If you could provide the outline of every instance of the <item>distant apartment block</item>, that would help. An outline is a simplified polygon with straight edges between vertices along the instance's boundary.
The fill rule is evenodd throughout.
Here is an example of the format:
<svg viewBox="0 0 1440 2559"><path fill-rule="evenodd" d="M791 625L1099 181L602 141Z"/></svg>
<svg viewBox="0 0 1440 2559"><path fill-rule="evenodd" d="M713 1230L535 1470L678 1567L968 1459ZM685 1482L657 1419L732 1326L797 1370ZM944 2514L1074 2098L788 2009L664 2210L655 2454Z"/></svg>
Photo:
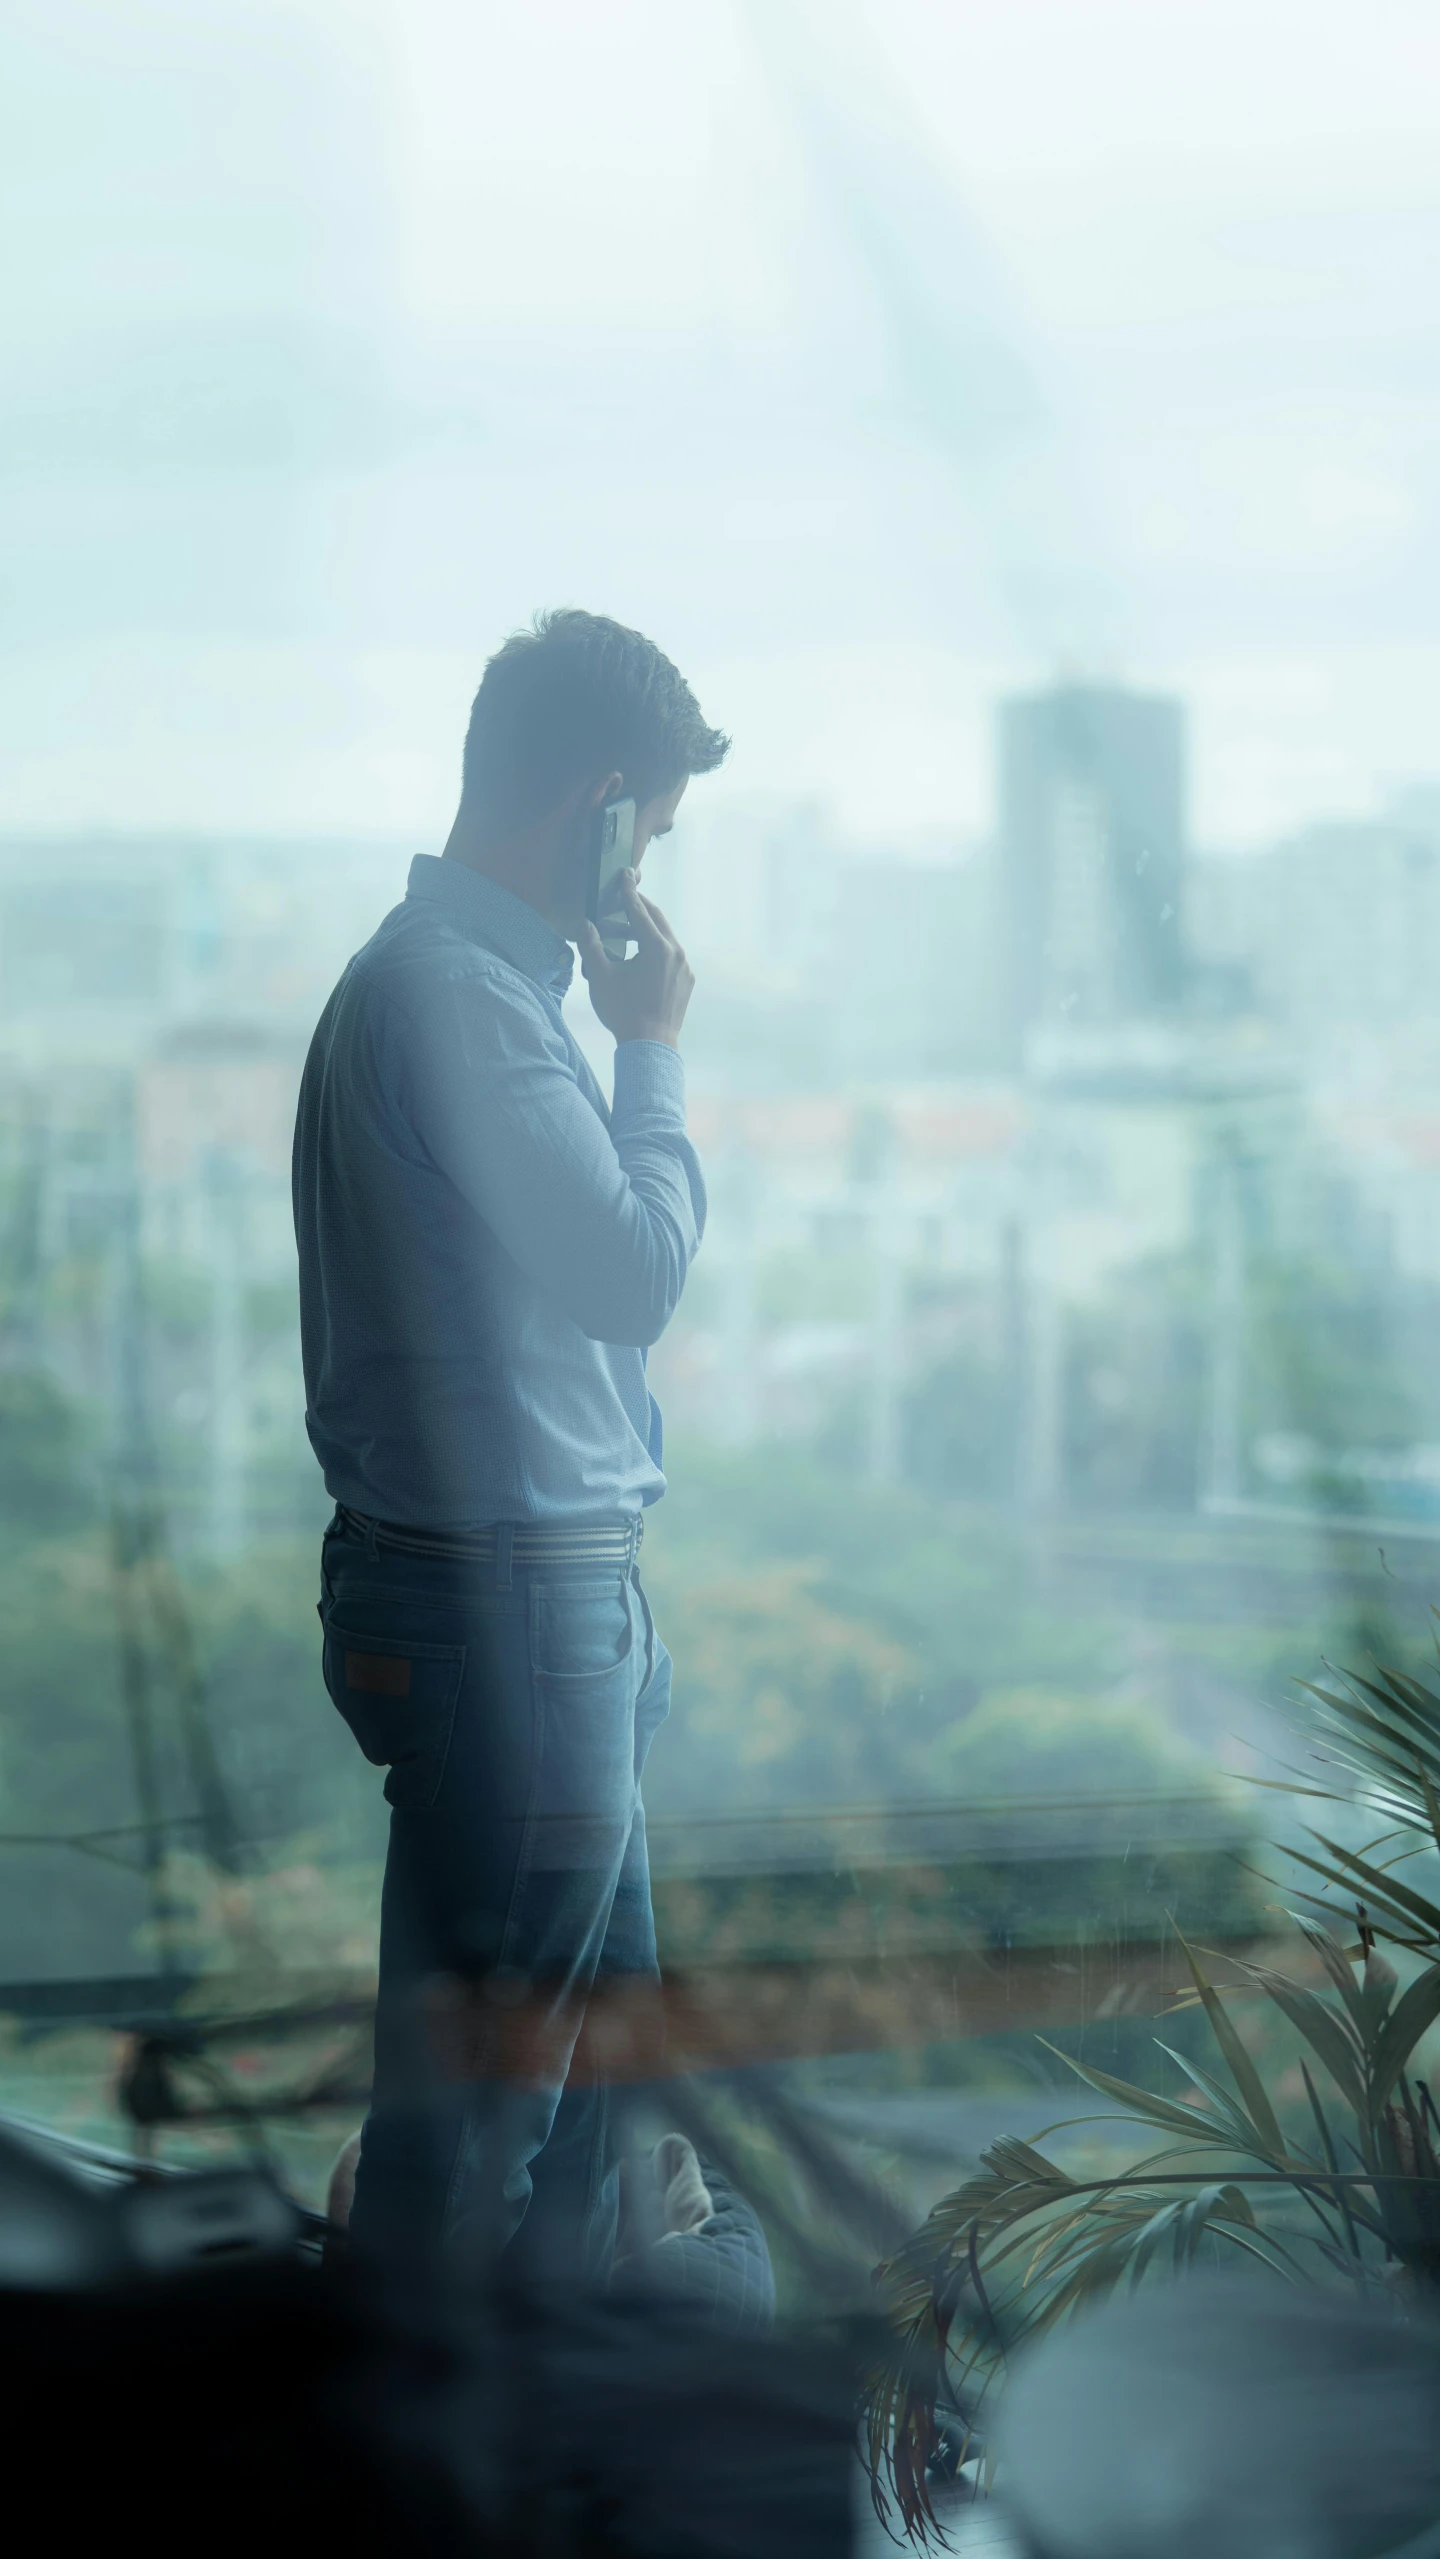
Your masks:
<svg viewBox="0 0 1440 2559"><path fill-rule="evenodd" d="M407 858L402 847L99 835L60 839L0 838L0 1057L33 1062L60 1058L128 1065L179 1023L259 1023L307 1033L345 960L404 893Z"/></svg>
<svg viewBox="0 0 1440 2559"><path fill-rule="evenodd" d="M996 890L997 990L1004 1048L1018 1059L1032 1030L1042 1026L1104 1024L1162 1014L1180 1002L1186 973L1181 921L1185 844L1185 732L1181 703L1109 685L1066 685L1001 704L998 723L999 793Z"/></svg>
<svg viewBox="0 0 1440 2559"><path fill-rule="evenodd" d="M1248 970L1257 1005L1308 1047L1324 1047L1340 1026L1360 1026L1384 1040L1434 1021L1440 980L1440 814L1431 808L1363 822L1316 824L1261 854L1209 859L1194 866L1188 912L1196 947L1207 959L1241 964Z"/></svg>

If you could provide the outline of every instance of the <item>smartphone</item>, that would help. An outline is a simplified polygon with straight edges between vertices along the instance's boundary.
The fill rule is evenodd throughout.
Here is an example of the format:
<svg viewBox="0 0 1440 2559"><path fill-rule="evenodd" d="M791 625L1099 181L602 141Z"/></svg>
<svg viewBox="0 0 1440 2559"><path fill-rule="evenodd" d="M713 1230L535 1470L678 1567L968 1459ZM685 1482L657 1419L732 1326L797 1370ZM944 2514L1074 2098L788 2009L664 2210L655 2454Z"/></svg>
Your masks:
<svg viewBox="0 0 1440 2559"><path fill-rule="evenodd" d="M624 797L597 808L591 821L585 913L597 927L606 956L613 961L624 961L629 941L634 939L618 886L619 874L632 866L637 805L633 797Z"/></svg>

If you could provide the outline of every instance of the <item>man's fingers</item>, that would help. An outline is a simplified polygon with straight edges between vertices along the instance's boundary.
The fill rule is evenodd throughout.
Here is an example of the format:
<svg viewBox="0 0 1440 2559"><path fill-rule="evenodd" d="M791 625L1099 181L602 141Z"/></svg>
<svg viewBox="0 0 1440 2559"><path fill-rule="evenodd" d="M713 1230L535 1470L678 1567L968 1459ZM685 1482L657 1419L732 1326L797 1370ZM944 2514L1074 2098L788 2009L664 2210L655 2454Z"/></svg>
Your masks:
<svg viewBox="0 0 1440 2559"><path fill-rule="evenodd" d="M657 929L651 908L641 893L633 871L627 871L620 876L621 892L629 918L640 940L653 942L662 938Z"/></svg>
<svg viewBox="0 0 1440 2559"><path fill-rule="evenodd" d="M658 905L642 895L641 901L666 946L679 960L684 957L675 929Z"/></svg>
<svg viewBox="0 0 1440 2559"><path fill-rule="evenodd" d="M614 972L614 965L607 956L595 925L587 919L584 923L578 941L582 971L587 980L598 979Z"/></svg>
<svg viewBox="0 0 1440 2559"><path fill-rule="evenodd" d="M663 911L655 902L639 891L641 903L663 937L673 942L675 937L673 929Z"/></svg>
<svg viewBox="0 0 1440 2559"><path fill-rule="evenodd" d="M622 877L622 886L629 914L643 938L657 941L669 948L675 948L675 937L662 911L641 892L632 872Z"/></svg>

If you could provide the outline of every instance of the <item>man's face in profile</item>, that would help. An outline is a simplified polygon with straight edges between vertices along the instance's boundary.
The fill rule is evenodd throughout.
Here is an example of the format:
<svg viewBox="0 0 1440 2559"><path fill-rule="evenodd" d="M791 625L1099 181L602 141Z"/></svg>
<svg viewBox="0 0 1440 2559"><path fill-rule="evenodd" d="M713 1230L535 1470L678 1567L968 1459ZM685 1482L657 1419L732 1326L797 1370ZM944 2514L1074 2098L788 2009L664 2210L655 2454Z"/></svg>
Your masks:
<svg viewBox="0 0 1440 2559"><path fill-rule="evenodd" d="M578 937L584 918L585 886L591 823L595 809L611 799L624 795L623 777L614 772L589 788L563 855L551 917L555 929L571 941ZM669 832L687 786L688 776L668 792L637 805L632 866L638 878L649 843Z"/></svg>
<svg viewBox="0 0 1440 2559"><path fill-rule="evenodd" d="M638 878L646 849L652 840L669 833L687 786L687 777L666 795L651 800L637 808L633 866Z"/></svg>

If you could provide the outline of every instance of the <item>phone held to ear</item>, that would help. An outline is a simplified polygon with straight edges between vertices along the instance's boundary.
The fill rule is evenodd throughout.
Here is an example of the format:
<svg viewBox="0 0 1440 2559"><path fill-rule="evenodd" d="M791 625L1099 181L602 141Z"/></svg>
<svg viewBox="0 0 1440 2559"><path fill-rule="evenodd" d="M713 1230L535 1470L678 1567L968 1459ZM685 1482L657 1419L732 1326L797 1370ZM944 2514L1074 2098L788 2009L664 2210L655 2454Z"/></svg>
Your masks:
<svg viewBox="0 0 1440 2559"><path fill-rule="evenodd" d="M619 887L619 875L632 866L637 804L632 796L606 803L593 812L590 831L585 914L598 930L606 957L615 962L624 961L629 940L634 939Z"/></svg>

